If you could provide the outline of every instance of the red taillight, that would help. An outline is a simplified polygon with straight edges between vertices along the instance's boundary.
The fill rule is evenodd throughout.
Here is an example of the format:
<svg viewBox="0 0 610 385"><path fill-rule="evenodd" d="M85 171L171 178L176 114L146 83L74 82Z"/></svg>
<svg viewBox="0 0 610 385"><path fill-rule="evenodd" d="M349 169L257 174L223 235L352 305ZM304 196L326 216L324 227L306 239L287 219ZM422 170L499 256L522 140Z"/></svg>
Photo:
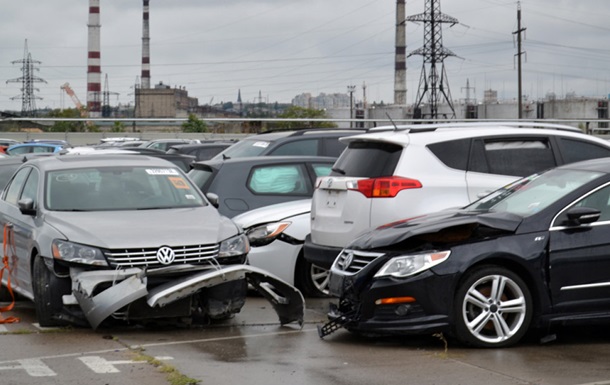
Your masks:
<svg viewBox="0 0 610 385"><path fill-rule="evenodd" d="M392 177L387 177L359 180L350 186L348 182L348 189L360 192L368 198L377 198L394 197L401 191L407 189L421 188L422 186L418 180L394 176Z"/></svg>

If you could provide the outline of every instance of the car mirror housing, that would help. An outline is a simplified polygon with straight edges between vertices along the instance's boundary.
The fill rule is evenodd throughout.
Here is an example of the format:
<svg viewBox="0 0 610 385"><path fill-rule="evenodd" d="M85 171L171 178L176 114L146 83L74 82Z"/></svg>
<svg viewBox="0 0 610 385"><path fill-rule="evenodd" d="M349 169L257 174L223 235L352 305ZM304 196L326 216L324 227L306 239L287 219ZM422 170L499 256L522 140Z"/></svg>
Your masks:
<svg viewBox="0 0 610 385"><path fill-rule="evenodd" d="M213 193L207 193L206 196L211 205L218 209L219 205L219 197L217 194Z"/></svg>
<svg viewBox="0 0 610 385"><path fill-rule="evenodd" d="M567 210L567 224L577 226L583 224L588 224L598 221L602 213L598 209L587 207L575 207Z"/></svg>
<svg viewBox="0 0 610 385"><path fill-rule="evenodd" d="M36 214L36 210L34 207L34 202L32 199L28 198L24 198L24 199L18 201L18 206L19 208L21 213L25 215L34 215Z"/></svg>

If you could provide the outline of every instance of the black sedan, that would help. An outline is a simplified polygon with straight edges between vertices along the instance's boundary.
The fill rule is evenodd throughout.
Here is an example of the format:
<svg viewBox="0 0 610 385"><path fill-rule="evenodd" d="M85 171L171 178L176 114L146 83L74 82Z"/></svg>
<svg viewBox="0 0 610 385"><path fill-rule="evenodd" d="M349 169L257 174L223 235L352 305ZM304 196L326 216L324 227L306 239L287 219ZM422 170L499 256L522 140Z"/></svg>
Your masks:
<svg viewBox="0 0 610 385"><path fill-rule="evenodd" d="M330 322L318 329L321 338L342 327L357 334L387 335L443 332L465 344L480 347L503 347L515 344L531 329L575 322L610 321L610 157L563 166L519 180L462 209L444 211L382 226L360 236L339 254L331 269L330 292L341 299L329 311Z"/></svg>

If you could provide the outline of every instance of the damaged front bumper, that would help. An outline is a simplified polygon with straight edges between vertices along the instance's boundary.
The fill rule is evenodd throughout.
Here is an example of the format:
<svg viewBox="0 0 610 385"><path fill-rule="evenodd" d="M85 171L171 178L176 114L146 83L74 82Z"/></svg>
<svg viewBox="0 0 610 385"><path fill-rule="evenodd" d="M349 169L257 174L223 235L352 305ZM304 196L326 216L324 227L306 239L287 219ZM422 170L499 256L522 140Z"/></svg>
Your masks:
<svg viewBox="0 0 610 385"><path fill-rule="evenodd" d="M136 268L117 270L86 271L75 269L71 269L72 295L64 296L63 301L65 305L79 305L92 328L96 329L104 320L123 308L143 298L147 306L153 309L160 309L196 294L203 290L232 282L245 280L270 302L278 315L281 325L296 322L302 327L304 312L304 298L299 290L264 270L248 265L232 265L212 270L202 270L193 272L194 266L180 265L151 270ZM156 277L166 277L165 283L151 287L148 282ZM246 298L227 298L232 301L243 302Z"/></svg>

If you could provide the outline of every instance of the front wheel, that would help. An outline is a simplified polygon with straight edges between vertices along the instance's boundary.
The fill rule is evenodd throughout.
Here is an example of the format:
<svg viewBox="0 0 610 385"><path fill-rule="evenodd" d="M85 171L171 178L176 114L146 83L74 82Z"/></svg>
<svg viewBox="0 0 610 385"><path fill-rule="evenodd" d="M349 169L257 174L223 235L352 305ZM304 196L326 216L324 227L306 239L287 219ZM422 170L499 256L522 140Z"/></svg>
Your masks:
<svg viewBox="0 0 610 385"><path fill-rule="evenodd" d="M39 324L43 327L63 326L68 323L61 320L61 315L63 307L62 295L69 294L71 284L69 279L56 277L45 264L44 260L42 256L37 255L34 258L32 269L32 283L34 295L34 303Z"/></svg>
<svg viewBox="0 0 610 385"><path fill-rule="evenodd" d="M456 338L466 344L478 347L494 348L510 346L518 342L526 333L532 318L533 306L531 294L525 282L517 275L508 269L497 266L487 266L470 272L457 290L454 304L455 334Z"/></svg>
<svg viewBox="0 0 610 385"><path fill-rule="evenodd" d="M313 297L328 297L329 295L328 287L329 277L329 270L311 263L304 258L302 251L298 259L295 274L295 279L296 285L306 296Z"/></svg>

